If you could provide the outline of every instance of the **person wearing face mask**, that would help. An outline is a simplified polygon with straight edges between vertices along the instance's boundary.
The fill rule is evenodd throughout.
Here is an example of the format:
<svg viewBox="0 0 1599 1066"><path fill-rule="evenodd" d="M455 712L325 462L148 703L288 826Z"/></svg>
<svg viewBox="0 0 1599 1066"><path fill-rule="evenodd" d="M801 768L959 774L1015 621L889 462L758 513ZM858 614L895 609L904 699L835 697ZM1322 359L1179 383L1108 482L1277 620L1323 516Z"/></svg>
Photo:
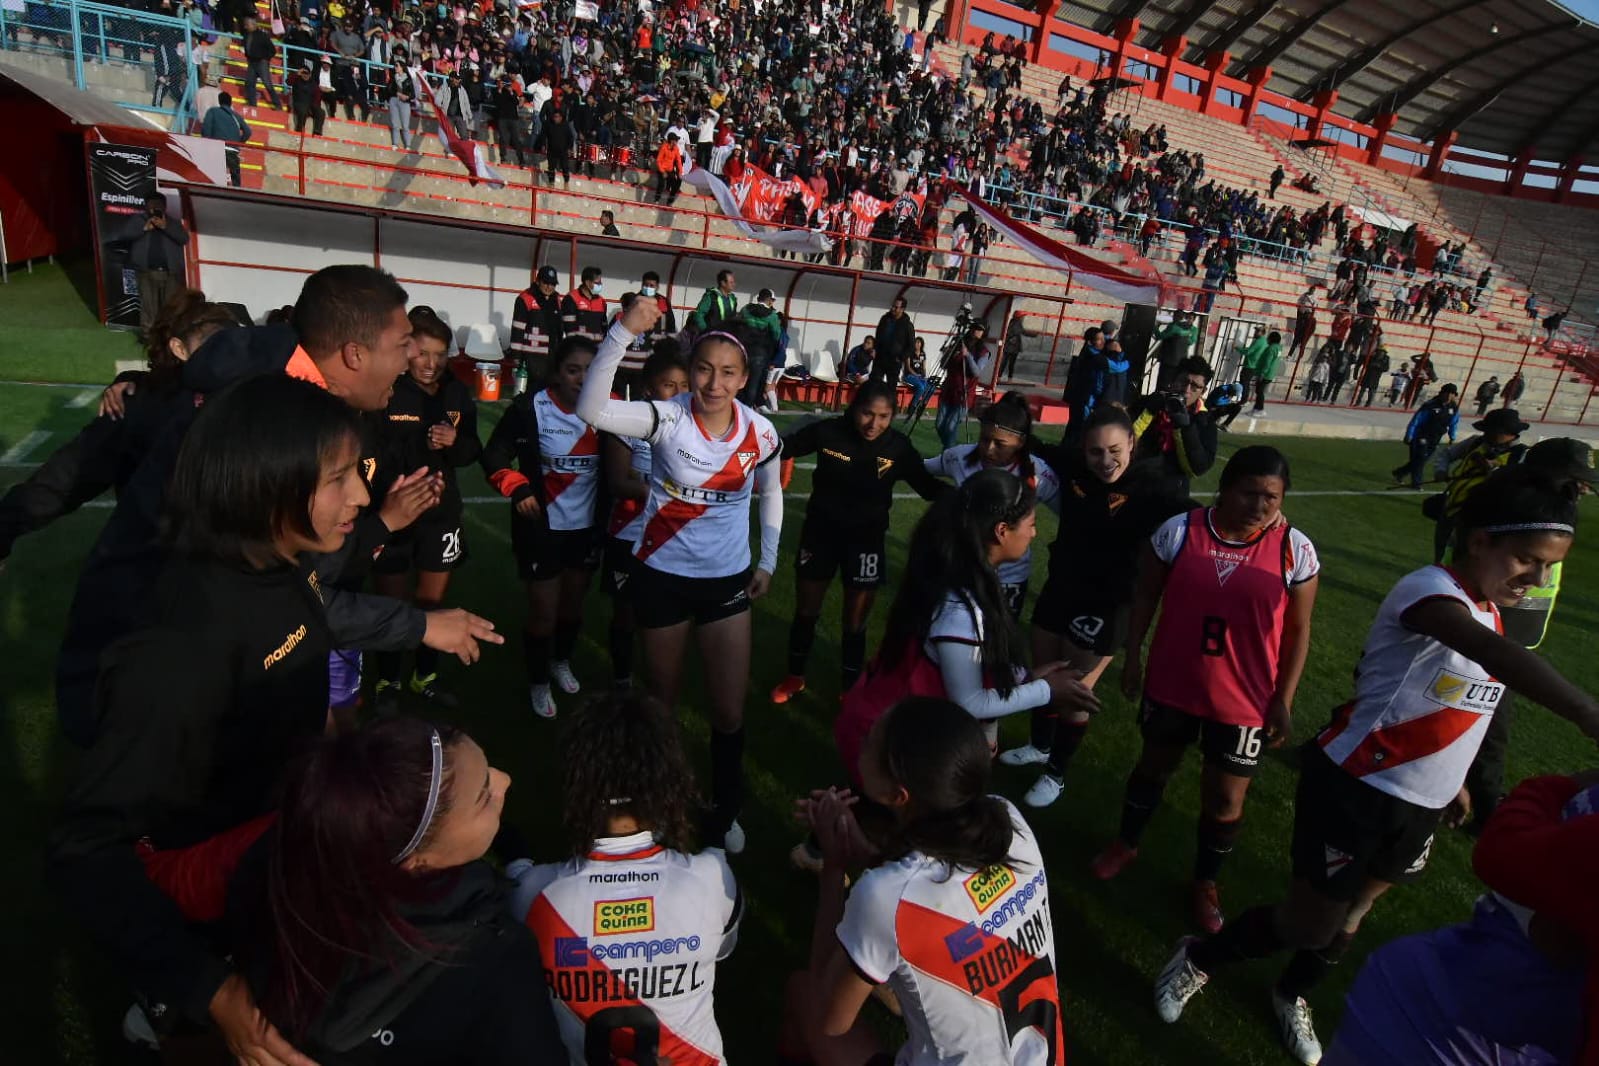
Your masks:
<svg viewBox="0 0 1599 1066"><path fill-rule="evenodd" d="M619 382L625 394L631 396L637 391L637 379L645 363L661 341L670 338L675 341L677 337L677 323L670 301L662 291L659 276L654 270L643 273L637 297L654 302L660 312L660 317L650 333L636 337L629 346L619 371ZM635 294L623 293L622 304L626 305ZM620 307L612 319L620 319Z"/></svg>
<svg viewBox="0 0 1599 1066"><path fill-rule="evenodd" d="M1084 685L1092 689L1125 639L1138 571L1139 548L1165 520L1186 510L1186 492L1165 473L1159 459L1136 459L1133 424L1124 410L1107 406L1093 413L1080 436L1080 449L1037 447L1061 474L1058 535L1050 548L1046 582L1038 597L1032 621L1031 644L1033 662L1065 661L1081 673ZM1089 728L1088 714L1055 715L1046 709L1033 711L1030 743L1001 753L998 761L1007 766L1043 765L1043 772L1024 798L1029 807L1046 807L1062 795L1066 770Z"/></svg>
<svg viewBox="0 0 1599 1066"><path fill-rule="evenodd" d="M580 336L595 342L604 336L609 324L607 304L602 295L603 283L601 268L590 266L582 269L580 286L568 293L561 301L562 336Z"/></svg>
<svg viewBox="0 0 1599 1066"><path fill-rule="evenodd" d="M1175 1022L1193 997L1227 964L1294 952L1271 993L1284 1042L1299 1063L1317 1063L1322 1052L1306 997L1345 955L1370 909L1389 889L1423 874L1438 825L1459 825L1470 813L1468 770L1506 691L1513 690L1574 723L1589 739L1599 739L1599 702L1561 676L1541 657L1502 633L1501 610L1519 606L1532 589L1549 584L1552 568L1568 557L1578 520L1577 487L1548 469L1524 466L1497 471L1471 493L1459 517L1452 566L1426 566L1401 578L1381 604L1356 668L1353 696L1304 750L1296 796L1290 895L1280 903L1253 908L1231 921L1220 935L1205 940L1183 939L1156 981L1155 1002L1162 1020Z"/></svg>
<svg viewBox="0 0 1599 1066"><path fill-rule="evenodd" d="M894 391L888 383L873 381L859 386L843 416L811 422L784 436L785 471L797 457L815 454L817 461L797 556L795 612L789 635L787 676L771 692L772 703L783 704L806 689L805 671L827 589L837 573L843 583L840 693L849 691L863 668L867 644L866 626L875 596L887 579L886 539L895 485L903 481L926 500L935 500L948 489L930 475L910 439L892 427Z"/></svg>

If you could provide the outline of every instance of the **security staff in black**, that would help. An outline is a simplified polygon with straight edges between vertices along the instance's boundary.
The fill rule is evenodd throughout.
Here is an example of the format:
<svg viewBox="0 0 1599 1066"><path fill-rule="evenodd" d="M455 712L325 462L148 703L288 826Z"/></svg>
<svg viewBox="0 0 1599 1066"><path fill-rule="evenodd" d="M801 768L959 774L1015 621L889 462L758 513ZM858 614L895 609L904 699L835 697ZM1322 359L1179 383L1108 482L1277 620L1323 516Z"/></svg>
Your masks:
<svg viewBox="0 0 1599 1066"><path fill-rule="evenodd" d="M549 355L565 334L562 316L562 296L557 290L559 276L554 267L546 265L538 269L534 285L520 293L513 307L512 327L509 339L512 355L519 358L528 371L528 380L537 383L546 377Z"/></svg>
<svg viewBox="0 0 1599 1066"><path fill-rule="evenodd" d="M895 390L885 382L871 381L858 388L844 415L803 425L782 439L785 462L802 455L817 454L817 463L797 557L797 599L790 634L788 675L772 692L773 703L784 703L805 689L805 669L826 590L836 572L844 584L841 662L843 692L851 687L863 668L866 646L866 625L875 594L886 578L885 540L895 485L903 480L927 501L935 499L949 488L926 471L923 459L905 435L892 428Z"/></svg>

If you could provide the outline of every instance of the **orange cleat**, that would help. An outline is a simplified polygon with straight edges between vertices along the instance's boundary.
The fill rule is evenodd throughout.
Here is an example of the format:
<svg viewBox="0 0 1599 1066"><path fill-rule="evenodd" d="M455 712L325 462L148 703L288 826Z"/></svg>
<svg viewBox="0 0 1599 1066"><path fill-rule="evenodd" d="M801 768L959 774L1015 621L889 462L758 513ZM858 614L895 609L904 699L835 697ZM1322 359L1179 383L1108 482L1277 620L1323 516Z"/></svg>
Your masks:
<svg viewBox="0 0 1599 1066"><path fill-rule="evenodd" d="M775 704L784 704L792 698L806 690L806 682L803 676L795 675L789 675L774 688L771 693L771 702Z"/></svg>
<svg viewBox="0 0 1599 1066"><path fill-rule="evenodd" d="M1224 917L1220 907L1217 886L1214 881L1195 881L1192 888L1192 907L1194 920L1197 927L1207 935L1214 936L1223 929Z"/></svg>
<svg viewBox="0 0 1599 1066"><path fill-rule="evenodd" d="M1104 881L1113 879L1135 860L1139 849L1128 846L1119 839L1114 841L1092 859L1090 869L1095 878Z"/></svg>

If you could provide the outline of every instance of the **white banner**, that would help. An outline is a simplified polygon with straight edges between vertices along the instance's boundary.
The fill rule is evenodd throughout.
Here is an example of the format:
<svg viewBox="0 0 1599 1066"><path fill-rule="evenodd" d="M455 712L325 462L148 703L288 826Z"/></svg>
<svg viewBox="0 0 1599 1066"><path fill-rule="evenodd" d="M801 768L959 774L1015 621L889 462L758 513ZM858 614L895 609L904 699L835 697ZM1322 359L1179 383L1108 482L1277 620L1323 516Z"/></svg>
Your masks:
<svg viewBox="0 0 1599 1066"><path fill-rule="evenodd" d="M685 173L683 182L710 194L742 235L761 242L775 249L800 254L816 254L830 251L833 243L825 234L810 230L784 229L753 225L744 218L740 207L726 183L706 169L697 167Z"/></svg>

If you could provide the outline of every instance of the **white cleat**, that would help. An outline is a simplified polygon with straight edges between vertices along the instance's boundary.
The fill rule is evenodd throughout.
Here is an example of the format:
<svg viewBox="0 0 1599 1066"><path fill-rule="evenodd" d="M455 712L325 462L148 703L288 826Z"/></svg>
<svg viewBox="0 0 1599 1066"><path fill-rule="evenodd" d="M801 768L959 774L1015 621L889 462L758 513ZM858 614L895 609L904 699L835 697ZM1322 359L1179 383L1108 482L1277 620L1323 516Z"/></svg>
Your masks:
<svg viewBox="0 0 1599 1066"><path fill-rule="evenodd" d="M730 826L723 837L723 848L726 853L732 855L742 854L746 845L746 835L744 830L736 820Z"/></svg>
<svg viewBox="0 0 1599 1066"><path fill-rule="evenodd" d="M1001 764L1012 767L1019 767L1044 764L1049 759L1049 752L1041 750L1029 743L1020 747L1010 749L1000 754L997 759Z"/></svg>
<svg viewBox="0 0 1599 1066"><path fill-rule="evenodd" d="M551 662L549 668L551 677L563 692L569 695L578 693L580 689L579 681L575 676L568 661Z"/></svg>
<svg viewBox="0 0 1599 1066"><path fill-rule="evenodd" d="M1060 798L1064 790L1064 781L1046 772L1042 774L1024 796L1024 803L1031 808L1042 808L1050 806Z"/></svg>
<svg viewBox="0 0 1599 1066"><path fill-rule="evenodd" d="M1188 959L1188 948L1197 940L1191 936L1180 939L1176 952L1160 973L1155 986L1155 1004L1157 1012L1164 1022L1173 1023L1179 1019L1188 1001L1202 989L1209 980L1209 976L1195 967Z"/></svg>
<svg viewBox="0 0 1599 1066"><path fill-rule="evenodd" d="M1274 989L1272 995L1272 1005L1280 1026L1283 1043L1295 1061L1307 1066L1318 1066L1324 1052L1315 1032L1311 1010L1305 1000L1301 997L1290 999L1281 995Z"/></svg>
<svg viewBox="0 0 1599 1066"><path fill-rule="evenodd" d="M537 716L544 719L552 719L556 717L557 710L556 705L548 685L531 685L530 690L530 701L532 709Z"/></svg>

